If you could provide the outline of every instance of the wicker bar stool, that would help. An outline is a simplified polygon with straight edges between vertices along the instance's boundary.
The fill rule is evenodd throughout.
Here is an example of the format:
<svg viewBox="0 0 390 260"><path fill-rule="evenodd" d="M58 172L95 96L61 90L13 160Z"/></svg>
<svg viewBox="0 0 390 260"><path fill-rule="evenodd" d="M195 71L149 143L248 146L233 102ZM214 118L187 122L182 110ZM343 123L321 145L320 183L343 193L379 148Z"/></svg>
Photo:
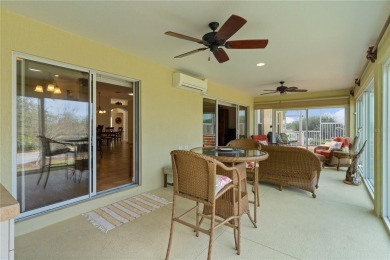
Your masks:
<svg viewBox="0 0 390 260"><path fill-rule="evenodd" d="M211 259L212 248L214 237L214 230L224 225L234 229L235 248L240 255L241 214L245 213L249 213L248 198L246 190L246 181L245 164L238 164L234 167L229 167L211 157L199 154L190 151L176 150L171 152L173 176L173 203L171 223L169 242L167 250L166 259L169 259L173 237L174 222L178 222L191 228L196 232L196 236L199 236L199 232L209 235L208 259ZM182 197L196 202L195 206L179 216L176 216L177 197ZM183 219L186 215L194 211L196 215L195 223L191 223ZM217 186L218 181L222 175L225 180L227 176L229 181L223 186ZM210 226L207 228L202 228L201 223L203 219L210 219ZM201 213L200 204L205 205Z"/></svg>

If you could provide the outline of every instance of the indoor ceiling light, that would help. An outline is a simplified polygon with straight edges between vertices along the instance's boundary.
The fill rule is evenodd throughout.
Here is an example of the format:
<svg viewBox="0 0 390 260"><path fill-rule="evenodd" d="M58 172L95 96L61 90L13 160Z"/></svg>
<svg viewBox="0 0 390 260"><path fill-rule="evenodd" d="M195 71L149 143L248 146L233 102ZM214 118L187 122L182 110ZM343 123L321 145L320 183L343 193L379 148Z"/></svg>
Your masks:
<svg viewBox="0 0 390 260"><path fill-rule="evenodd" d="M33 90L36 92L44 93L43 92L43 86L41 85L36 85L35 89Z"/></svg>
<svg viewBox="0 0 390 260"><path fill-rule="evenodd" d="M50 83L47 85L47 91L52 92L53 92L55 88L54 84Z"/></svg>
<svg viewBox="0 0 390 260"><path fill-rule="evenodd" d="M99 101L98 112L99 114L103 114L107 112L106 111L101 109L100 102L100 94L102 93L98 92L99 96Z"/></svg>
<svg viewBox="0 0 390 260"><path fill-rule="evenodd" d="M266 64L261 62L256 65L260 67L265 65Z"/></svg>
<svg viewBox="0 0 390 260"><path fill-rule="evenodd" d="M56 94L61 94L62 93L59 87L55 87L53 93Z"/></svg>
<svg viewBox="0 0 390 260"><path fill-rule="evenodd" d="M37 69L29 68L30 71L39 72L41 72L41 70Z"/></svg>

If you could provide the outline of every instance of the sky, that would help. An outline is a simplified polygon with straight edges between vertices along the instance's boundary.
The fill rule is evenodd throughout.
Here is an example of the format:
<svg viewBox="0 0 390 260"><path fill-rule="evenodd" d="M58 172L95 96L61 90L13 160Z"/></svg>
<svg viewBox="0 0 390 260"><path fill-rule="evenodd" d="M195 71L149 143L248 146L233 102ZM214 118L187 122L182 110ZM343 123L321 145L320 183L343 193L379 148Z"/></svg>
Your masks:
<svg viewBox="0 0 390 260"><path fill-rule="evenodd" d="M319 109L308 109L309 116L320 115L320 114L325 115L331 116L335 118L336 122L341 123L345 123L345 108L323 108ZM296 120L298 120L296 115L299 115L299 111L302 111L302 115L305 115L305 110L288 110L286 113L286 123L290 123Z"/></svg>

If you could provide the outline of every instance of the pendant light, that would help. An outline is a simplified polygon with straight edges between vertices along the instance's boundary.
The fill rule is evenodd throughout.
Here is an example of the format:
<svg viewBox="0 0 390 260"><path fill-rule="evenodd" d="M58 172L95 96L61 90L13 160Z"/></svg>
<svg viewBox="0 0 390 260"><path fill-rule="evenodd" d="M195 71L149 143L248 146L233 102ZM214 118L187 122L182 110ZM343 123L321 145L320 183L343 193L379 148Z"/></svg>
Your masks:
<svg viewBox="0 0 390 260"><path fill-rule="evenodd" d="M98 112L99 114L103 114L107 112L106 111L101 109L100 102L100 94L102 93L98 92L99 96L99 101Z"/></svg>

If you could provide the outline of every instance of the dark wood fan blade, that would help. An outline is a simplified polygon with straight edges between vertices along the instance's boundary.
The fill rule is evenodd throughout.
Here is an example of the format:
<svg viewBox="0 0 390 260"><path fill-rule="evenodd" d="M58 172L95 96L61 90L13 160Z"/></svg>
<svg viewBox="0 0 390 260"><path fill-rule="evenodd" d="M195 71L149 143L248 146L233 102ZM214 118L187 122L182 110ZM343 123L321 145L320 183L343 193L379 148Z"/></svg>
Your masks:
<svg viewBox="0 0 390 260"><path fill-rule="evenodd" d="M187 56L207 49L209 48L205 47L204 48L200 48L186 53L173 57L175 58L179 58Z"/></svg>
<svg viewBox="0 0 390 260"><path fill-rule="evenodd" d="M253 49L264 48L267 46L268 42L268 40L264 40L243 40L229 41L225 43L225 47L231 49Z"/></svg>
<svg viewBox="0 0 390 260"><path fill-rule="evenodd" d="M287 90L290 92L306 92L309 90L303 89L298 89L294 90Z"/></svg>
<svg viewBox="0 0 390 260"><path fill-rule="evenodd" d="M233 15L224 23L216 34L214 38L218 40L222 40L226 41L228 39L238 31L247 21L243 18L239 16L235 15Z"/></svg>
<svg viewBox="0 0 390 260"><path fill-rule="evenodd" d="M213 52L213 53L215 57L218 61L220 63L221 63L225 62L229 60L229 58L227 54L222 48L218 48L217 50Z"/></svg>
<svg viewBox="0 0 390 260"><path fill-rule="evenodd" d="M171 36L182 39L190 41L195 42L202 44L207 44L207 45L209 44L205 41L201 39L199 39L192 37L177 33L169 31L167 32L165 32L165 34Z"/></svg>
<svg viewBox="0 0 390 260"><path fill-rule="evenodd" d="M290 92L294 91L298 89L297 87L288 87L288 89L287 87L285 91L290 91Z"/></svg>
<svg viewBox="0 0 390 260"><path fill-rule="evenodd" d="M276 90L262 90L265 91L278 91Z"/></svg>
<svg viewBox="0 0 390 260"><path fill-rule="evenodd" d="M274 93L278 93L278 91L275 91L271 92L260 94L261 95L265 95Z"/></svg>

